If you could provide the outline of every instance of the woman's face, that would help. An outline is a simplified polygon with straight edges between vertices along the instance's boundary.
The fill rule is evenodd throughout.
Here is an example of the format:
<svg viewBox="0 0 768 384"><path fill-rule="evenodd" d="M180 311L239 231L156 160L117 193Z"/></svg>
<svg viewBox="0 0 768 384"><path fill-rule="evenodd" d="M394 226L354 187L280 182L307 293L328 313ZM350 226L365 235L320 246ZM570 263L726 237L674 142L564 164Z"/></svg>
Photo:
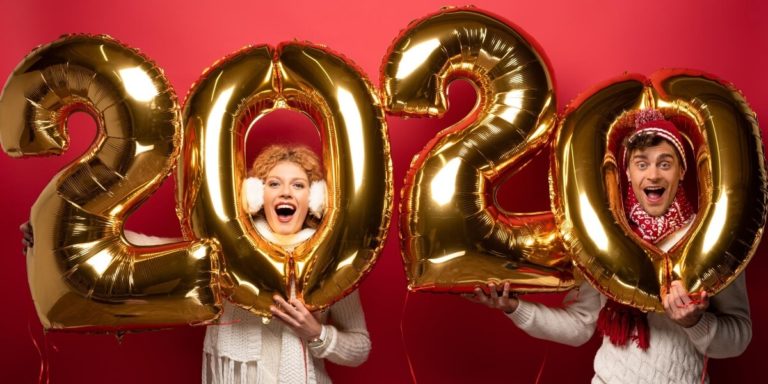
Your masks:
<svg viewBox="0 0 768 384"><path fill-rule="evenodd" d="M264 196L264 210L267 222L273 232L282 235L289 235L294 234L301 230L308 214L309 190L310 183L307 173L297 164L287 161L283 161L276 164L268 173L265 181Z"/></svg>

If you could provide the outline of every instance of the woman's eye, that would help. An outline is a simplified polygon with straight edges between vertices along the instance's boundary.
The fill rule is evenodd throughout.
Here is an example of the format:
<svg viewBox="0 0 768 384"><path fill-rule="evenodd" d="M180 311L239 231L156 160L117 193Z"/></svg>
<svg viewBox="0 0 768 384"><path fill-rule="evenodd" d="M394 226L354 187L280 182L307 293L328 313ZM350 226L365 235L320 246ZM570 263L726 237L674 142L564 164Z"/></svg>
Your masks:
<svg viewBox="0 0 768 384"><path fill-rule="evenodd" d="M274 181L269 181L267 185L272 188L280 186L279 185L279 183Z"/></svg>
<svg viewBox="0 0 768 384"><path fill-rule="evenodd" d="M302 183L295 183L294 186L295 189L301 189L305 188L305 185Z"/></svg>

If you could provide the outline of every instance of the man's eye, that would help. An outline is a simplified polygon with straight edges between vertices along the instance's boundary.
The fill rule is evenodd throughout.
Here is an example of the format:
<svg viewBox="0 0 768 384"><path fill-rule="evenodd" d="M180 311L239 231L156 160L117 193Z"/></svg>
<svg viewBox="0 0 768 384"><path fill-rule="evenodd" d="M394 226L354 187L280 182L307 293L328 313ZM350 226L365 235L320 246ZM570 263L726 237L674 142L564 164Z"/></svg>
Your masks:
<svg viewBox="0 0 768 384"><path fill-rule="evenodd" d="M638 169L639 169L643 170L647 168L647 164L645 163L637 163L636 165Z"/></svg>
<svg viewBox="0 0 768 384"><path fill-rule="evenodd" d="M671 164L667 162L664 162L660 164L660 168L663 169L669 169L671 165Z"/></svg>

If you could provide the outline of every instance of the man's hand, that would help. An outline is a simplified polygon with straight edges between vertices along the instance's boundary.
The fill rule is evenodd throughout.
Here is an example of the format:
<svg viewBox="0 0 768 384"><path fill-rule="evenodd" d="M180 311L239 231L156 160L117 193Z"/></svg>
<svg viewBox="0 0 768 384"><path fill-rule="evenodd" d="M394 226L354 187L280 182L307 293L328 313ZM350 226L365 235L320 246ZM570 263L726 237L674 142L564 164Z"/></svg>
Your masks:
<svg viewBox="0 0 768 384"><path fill-rule="evenodd" d="M702 291L700 295L690 295L679 280L675 280L671 284L667 293L662 295L662 302L667 316L681 326L688 328L697 324L709 306L709 298L706 291Z"/></svg>
<svg viewBox="0 0 768 384"><path fill-rule="evenodd" d="M464 297L473 302L485 305L491 308L500 309L508 314L513 312L517 309L519 302L515 295L510 296L509 291L509 283L504 283L502 294L498 294L495 284L489 283L488 287L491 295L486 295L480 287L476 287L474 290L474 294L465 294Z"/></svg>

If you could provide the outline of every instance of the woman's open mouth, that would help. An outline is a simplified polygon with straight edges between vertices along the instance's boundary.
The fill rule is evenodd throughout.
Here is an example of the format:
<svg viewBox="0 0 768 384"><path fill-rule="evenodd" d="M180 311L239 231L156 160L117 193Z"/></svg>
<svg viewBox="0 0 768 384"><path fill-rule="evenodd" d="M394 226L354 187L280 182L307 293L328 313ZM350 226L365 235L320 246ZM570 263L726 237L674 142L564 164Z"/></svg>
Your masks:
<svg viewBox="0 0 768 384"><path fill-rule="evenodd" d="M281 203L275 207L275 211L280 222L289 222L292 218L296 211L296 207L290 204L285 203Z"/></svg>

